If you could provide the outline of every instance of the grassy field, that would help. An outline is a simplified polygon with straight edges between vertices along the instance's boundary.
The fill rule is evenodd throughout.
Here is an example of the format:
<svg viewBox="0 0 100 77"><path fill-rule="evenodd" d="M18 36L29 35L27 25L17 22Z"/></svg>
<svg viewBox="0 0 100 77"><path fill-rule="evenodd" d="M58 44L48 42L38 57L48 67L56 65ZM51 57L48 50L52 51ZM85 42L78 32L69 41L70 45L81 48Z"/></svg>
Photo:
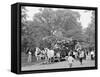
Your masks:
<svg viewBox="0 0 100 77"><path fill-rule="evenodd" d="M28 55L22 52L21 55L21 65L22 67L27 66L33 65L38 63L43 62L43 60L41 61L36 61L36 57L34 56L32 56L32 62L30 63L27 62L28 56Z"/></svg>
<svg viewBox="0 0 100 77"><path fill-rule="evenodd" d="M28 55L22 52L21 55L21 65L23 66L34 65L32 64L36 63L36 59L33 55L32 58L32 63L28 63L27 61L28 57Z"/></svg>

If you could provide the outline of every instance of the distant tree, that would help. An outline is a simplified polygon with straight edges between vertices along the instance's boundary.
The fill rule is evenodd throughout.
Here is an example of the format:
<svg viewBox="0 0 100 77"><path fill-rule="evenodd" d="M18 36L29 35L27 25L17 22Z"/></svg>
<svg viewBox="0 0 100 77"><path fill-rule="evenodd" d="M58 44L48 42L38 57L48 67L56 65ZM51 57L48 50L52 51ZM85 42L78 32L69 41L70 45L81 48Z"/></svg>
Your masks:
<svg viewBox="0 0 100 77"><path fill-rule="evenodd" d="M28 17L27 13L26 12L28 11L25 6L21 6L21 14L22 22L25 22L27 17Z"/></svg>
<svg viewBox="0 0 100 77"><path fill-rule="evenodd" d="M95 13L96 12L92 11L91 23L89 25L86 30L86 35L87 33L88 37L87 39L90 44L90 45L94 45L95 43Z"/></svg>

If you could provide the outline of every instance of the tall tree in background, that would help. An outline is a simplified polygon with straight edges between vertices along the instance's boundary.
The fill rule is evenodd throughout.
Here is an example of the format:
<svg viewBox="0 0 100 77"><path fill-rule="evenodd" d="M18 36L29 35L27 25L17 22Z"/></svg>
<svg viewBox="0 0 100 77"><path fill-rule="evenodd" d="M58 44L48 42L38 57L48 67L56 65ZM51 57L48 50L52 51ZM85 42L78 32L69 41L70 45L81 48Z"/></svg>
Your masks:
<svg viewBox="0 0 100 77"><path fill-rule="evenodd" d="M29 29L28 30L29 24L27 22L27 17L28 17L27 13L28 9L27 11L26 7L22 6L21 9L21 39L22 51L25 51L26 48L32 46L33 40L33 39L30 35L30 31L28 31Z"/></svg>
<svg viewBox="0 0 100 77"><path fill-rule="evenodd" d="M56 33L61 33L62 31L63 34L64 32L65 36L70 36L71 37L73 33L78 32L82 30L82 27L81 27L79 22L77 21L80 17L79 13L74 11L68 10L54 10L46 8L47 9L42 9L40 12L40 13L35 14L34 21L37 22L41 24L43 24L43 26L48 28L52 33L55 31L56 31L58 32ZM57 31L61 31L61 32L59 32Z"/></svg>
<svg viewBox="0 0 100 77"><path fill-rule="evenodd" d="M63 9L55 10L48 8L44 8L40 9L40 12L36 13L33 18L33 21L27 21L26 18L27 14L26 13L27 9L26 11L24 6L22 9L23 11L22 16L22 20L26 22L22 22L22 48L23 46L22 50L23 49L27 47L33 47L38 46L38 47L42 45L42 46L45 46L41 44L43 43L43 38L48 37L46 36L51 36L55 37L54 36L59 38L60 37L65 37L67 38L72 37L76 39L77 39L82 36L82 29L81 25L78 21L80 18L80 14L77 12L67 9L68 10ZM44 42L47 44L49 43Z"/></svg>
<svg viewBox="0 0 100 77"><path fill-rule="evenodd" d="M21 21L24 22L25 22L27 17L27 13L25 12L29 11L25 8L27 7L21 6Z"/></svg>
<svg viewBox="0 0 100 77"><path fill-rule="evenodd" d="M88 34L88 38L87 38L90 45L93 46L95 45L95 11L92 11L91 22L87 28L86 31L87 36Z"/></svg>

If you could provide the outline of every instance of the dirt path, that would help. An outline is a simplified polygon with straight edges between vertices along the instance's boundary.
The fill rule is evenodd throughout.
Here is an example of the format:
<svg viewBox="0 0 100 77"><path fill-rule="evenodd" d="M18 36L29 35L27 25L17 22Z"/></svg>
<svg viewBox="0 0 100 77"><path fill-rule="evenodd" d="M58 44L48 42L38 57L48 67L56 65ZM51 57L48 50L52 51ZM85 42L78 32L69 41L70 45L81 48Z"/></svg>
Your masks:
<svg viewBox="0 0 100 77"><path fill-rule="evenodd" d="M24 67L20 68L23 70L21 71L28 70L39 70L43 69L41 70L46 69L54 69L65 68L69 68L68 62L66 61L62 61L64 62L58 62L50 64L38 64ZM79 62L80 61L74 61L72 68L75 67L90 67L95 66L95 61L91 61L89 60L85 61L84 59L82 66Z"/></svg>

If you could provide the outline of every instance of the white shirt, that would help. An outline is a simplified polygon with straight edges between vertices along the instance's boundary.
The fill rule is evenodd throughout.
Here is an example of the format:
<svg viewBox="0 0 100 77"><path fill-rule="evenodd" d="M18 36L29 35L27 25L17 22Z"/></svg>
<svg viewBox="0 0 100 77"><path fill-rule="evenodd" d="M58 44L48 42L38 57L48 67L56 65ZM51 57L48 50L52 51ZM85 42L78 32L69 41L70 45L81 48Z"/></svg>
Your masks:
<svg viewBox="0 0 100 77"><path fill-rule="evenodd" d="M83 50L80 54L80 57L84 57L84 52Z"/></svg>
<svg viewBox="0 0 100 77"><path fill-rule="evenodd" d="M95 52L91 51L91 55L94 55L94 53Z"/></svg>
<svg viewBox="0 0 100 77"><path fill-rule="evenodd" d="M31 55L31 52L28 52L29 55Z"/></svg>
<svg viewBox="0 0 100 77"><path fill-rule="evenodd" d="M74 60L72 56L69 56L68 58L68 62L71 63L73 63L73 59Z"/></svg>

